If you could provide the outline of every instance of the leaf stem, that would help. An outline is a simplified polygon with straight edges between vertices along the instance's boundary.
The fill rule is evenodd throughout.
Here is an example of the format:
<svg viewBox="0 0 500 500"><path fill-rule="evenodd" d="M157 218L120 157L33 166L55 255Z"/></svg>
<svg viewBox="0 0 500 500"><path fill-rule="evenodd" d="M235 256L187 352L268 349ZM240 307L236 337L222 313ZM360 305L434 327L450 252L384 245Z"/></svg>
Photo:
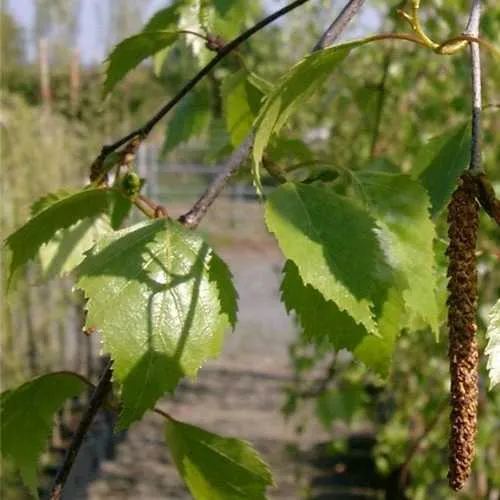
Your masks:
<svg viewBox="0 0 500 500"><path fill-rule="evenodd" d="M55 481L50 494L50 500L61 500L64 487L79 450L94 418L100 408L103 404L111 389L112 361L110 360L107 364L101 377L92 395L65 456L64 461L56 476Z"/></svg>

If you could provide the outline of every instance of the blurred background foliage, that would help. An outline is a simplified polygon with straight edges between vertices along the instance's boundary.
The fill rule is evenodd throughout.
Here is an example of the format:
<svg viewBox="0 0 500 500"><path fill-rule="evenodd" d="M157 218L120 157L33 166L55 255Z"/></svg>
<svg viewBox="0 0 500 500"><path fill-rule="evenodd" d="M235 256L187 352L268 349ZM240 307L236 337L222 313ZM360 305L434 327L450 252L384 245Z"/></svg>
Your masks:
<svg viewBox="0 0 500 500"><path fill-rule="evenodd" d="M97 64L80 65L76 43L83 0L36 0L32 33L18 24L4 1L0 18L1 82L0 127L1 140L2 232L5 236L27 219L30 204L44 193L69 185L82 185L90 164L102 145L140 124L198 70L199 62L181 41L171 52L158 73L149 62L134 70L104 103L101 98L102 66ZM389 41L354 51L329 81L291 120L268 154L276 161L295 164L315 157L354 171L376 163L386 169L407 172L418 166L420 148L431 137L470 118L470 74L467 50L450 57L438 56L404 41ZM448 387L445 329L438 344L428 331L405 331L398 343L392 373L385 385L343 353L324 352L320 346L309 346L301 336L289 350L296 381L287 388L287 401L283 410L287 418L295 418L299 434L313 412L332 434L332 450L340 450L346 441L335 436L367 428L377 438L373 452L380 470L388 475L396 470L412 498L455 499L446 486ZM10 301L2 300L2 384L7 387L33 374L67 361L59 345L65 331L78 321L78 313L71 309L68 284L60 288L28 287L38 279L33 268ZM337 8L337 1L313 1L257 35L241 48L246 67L271 82L310 50ZM205 103L190 112L206 113L207 119L186 132L181 148L163 149L168 162L219 162L232 148L221 120L220 86L225 77L239 67L230 57L198 89ZM500 487L500 391L488 392L483 375L478 453L470 486L459 497L467 498L497 498ZM500 186L500 63L483 50L483 154L485 166L496 187ZM490 221L483 217L478 252L481 298L479 337L484 348L484 321L489 308L500 294L499 233ZM469 0L430 0L421 2L422 19L431 37L441 40L463 31L469 6ZM108 1L107 20L100 19L106 48L141 29L145 16L137 1ZM372 0L344 38L348 39L379 31L400 31L408 29L395 11L409 2ZM240 6L237 33L285 2L234 0ZM500 10L497 0L484 1L481 35L498 44L500 29ZM46 39L50 56L50 103L42 97L37 42ZM2 498L16 498L7 486L12 479L8 469L3 469ZM151 141L162 148L168 121L151 136ZM439 219L441 249L446 238L446 223ZM318 378L320 386L309 389L311 374ZM78 68L77 86L71 78L72 64ZM445 261L438 263L443 277Z"/></svg>

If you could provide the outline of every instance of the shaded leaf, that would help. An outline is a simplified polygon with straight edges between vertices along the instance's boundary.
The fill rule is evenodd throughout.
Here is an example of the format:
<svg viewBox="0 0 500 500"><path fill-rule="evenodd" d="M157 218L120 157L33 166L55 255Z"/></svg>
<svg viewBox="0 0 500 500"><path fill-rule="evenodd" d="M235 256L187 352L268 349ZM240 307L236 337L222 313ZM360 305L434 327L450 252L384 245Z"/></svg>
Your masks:
<svg viewBox="0 0 500 500"><path fill-rule="evenodd" d="M210 119L210 100L206 92L198 90L189 93L180 103L176 108L173 117L167 126L165 140L162 151L162 155L166 154L182 143L187 141L191 138L198 135L208 126Z"/></svg>
<svg viewBox="0 0 500 500"><path fill-rule="evenodd" d="M69 228L60 230L55 234L53 238L41 246L38 252L41 266L42 276L45 280L56 276L63 276L69 273L83 261L85 254L95 243L100 237L113 231L106 216L99 216L82 220Z"/></svg>
<svg viewBox="0 0 500 500"><path fill-rule="evenodd" d="M150 18L143 29L143 31L153 31L170 30L175 31L179 18L179 4L175 3L173 5L159 10ZM171 48L171 45L167 45L166 47L157 52L153 56L153 62L155 75L159 75Z"/></svg>
<svg viewBox="0 0 500 500"><path fill-rule="evenodd" d="M435 227L430 218L430 203L426 192L419 182L406 175L360 171L357 176L363 195L371 213L376 217L379 228L378 235L387 260L400 276L399 285L408 311L429 326L437 336L439 326L437 300L436 296L437 280L435 265L434 242L436 236Z"/></svg>
<svg viewBox="0 0 500 500"><path fill-rule="evenodd" d="M106 76L103 88L104 97L110 93L118 82L122 80L127 73L133 69L144 60L174 43L178 37L178 33L174 31L164 30L159 31L145 31L125 39L115 46L115 47L107 59Z"/></svg>
<svg viewBox="0 0 500 500"><path fill-rule="evenodd" d="M333 421L340 420L347 424L351 423L355 414L360 408L363 403L363 389L359 386L342 386L341 388L328 391L320 395L316 400L315 410L318 418L326 430L330 430Z"/></svg>
<svg viewBox="0 0 500 500"><path fill-rule="evenodd" d="M170 220L161 219L142 223L114 233L100 240L77 270L79 277L77 285L88 296L86 327L93 327L102 332L104 350L110 353L114 361L114 377L122 386L121 395L123 406L118 426L125 427L142 416L167 391L173 391L182 376L194 377L204 361L220 352L226 327L235 322L236 312L235 292L227 269L200 236Z"/></svg>
<svg viewBox="0 0 500 500"><path fill-rule="evenodd" d="M98 189L86 189L61 198L57 194L48 196L34 206L31 210L40 210L25 224L5 240L5 244L11 252L11 259L7 286L10 287L14 273L22 266L26 264L29 260L34 258L42 244L52 239L57 231L72 226L82 219L95 217L107 212L111 195L110 190Z"/></svg>
<svg viewBox="0 0 500 500"><path fill-rule="evenodd" d="M365 327L355 321L350 315L343 311L331 300L325 300L324 296L310 285L305 285L298 272L297 265L287 260L283 271L284 275L281 287L281 297L288 312L295 311L298 320L303 330L303 334L308 341L320 345L331 346L336 350L347 349L368 367L384 377L388 375L396 339L401 329L401 323L403 319L404 305L398 292L394 288L389 291L376 319L378 336L370 335Z"/></svg>
<svg viewBox="0 0 500 500"><path fill-rule="evenodd" d="M358 323L364 325L371 333L377 331L371 307L380 301L380 296L387 292L389 268L379 247L375 232L375 220L365 211L329 190L308 185L286 183L273 191L266 204L266 222L270 231L274 233L285 256L296 264L303 282L312 286L328 300L335 302L339 309L346 312Z"/></svg>
<svg viewBox="0 0 500 500"><path fill-rule="evenodd" d="M113 198L110 205L109 211L111 227L115 230L120 228L123 223L128 216L132 207L132 203L131 199L123 195L119 191L115 191Z"/></svg>
<svg viewBox="0 0 500 500"><path fill-rule="evenodd" d="M221 91L223 102L224 115L226 122L227 129L230 135L233 146L239 146L252 129L254 120L258 112L263 94L258 88L251 83L245 70L241 70L224 78Z"/></svg>
<svg viewBox="0 0 500 500"><path fill-rule="evenodd" d="M55 413L62 405L66 399L76 396L86 387L84 382L77 377L67 373L55 373L37 377L15 389L3 392L0 400L1 450L3 455L11 457L16 467L20 470L21 478L32 494L37 498L38 460L45 448L53 428L53 418Z"/></svg>
<svg viewBox="0 0 500 500"><path fill-rule="evenodd" d="M249 499L256 500L265 499L265 488L273 484L272 476L269 469L249 443L234 438L224 437L204 430L195 426L170 419L166 422L165 439L178 470L194 499L199 500L211 499L226 500Z"/></svg>
<svg viewBox="0 0 500 500"><path fill-rule="evenodd" d="M431 215L435 216L446 206L457 184L458 179L468 166L470 158L470 144L471 138L470 123L468 122L431 140L423 149L418 159L417 170L413 173L421 182L428 192L431 200Z"/></svg>
<svg viewBox="0 0 500 500"><path fill-rule="evenodd" d="M488 341L485 351L485 355L487 356L487 368L489 373L490 385L490 389L491 389L500 382L500 300L498 300L491 310L489 316L486 337Z"/></svg>

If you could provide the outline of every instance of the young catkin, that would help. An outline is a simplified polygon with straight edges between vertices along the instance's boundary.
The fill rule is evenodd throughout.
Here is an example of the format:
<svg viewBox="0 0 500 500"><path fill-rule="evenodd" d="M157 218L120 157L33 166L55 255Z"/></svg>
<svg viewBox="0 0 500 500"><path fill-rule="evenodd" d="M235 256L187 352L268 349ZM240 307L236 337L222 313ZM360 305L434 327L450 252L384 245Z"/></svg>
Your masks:
<svg viewBox="0 0 500 500"><path fill-rule="evenodd" d="M451 381L450 450L448 480L451 487L455 490L461 489L469 477L475 450L475 439L477 424L478 396L478 361L479 357L476 337L477 277L475 251L478 225L477 184L474 178L466 174L460 178L460 184L454 193L448 208L449 240L447 255L449 260L448 271L448 298L449 356Z"/></svg>

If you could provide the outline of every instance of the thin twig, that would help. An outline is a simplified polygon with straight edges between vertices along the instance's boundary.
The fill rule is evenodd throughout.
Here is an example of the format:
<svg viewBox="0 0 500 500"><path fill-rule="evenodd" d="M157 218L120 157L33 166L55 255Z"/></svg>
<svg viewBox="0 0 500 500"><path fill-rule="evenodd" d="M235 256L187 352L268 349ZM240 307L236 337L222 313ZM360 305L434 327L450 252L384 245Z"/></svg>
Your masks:
<svg viewBox="0 0 500 500"><path fill-rule="evenodd" d="M200 222L206 213L208 209L216 199L222 190L232 177L245 161L249 154L255 134L251 133L242 144L239 148L235 150L223 165L223 169L189 211L179 218L179 222L191 228L196 227Z"/></svg>
<svg viewBox="0 0 500 500"><path fill-rule="evenodd" d="M313 48L313 52L329 46L336 40L337 40L344 31L348 24L358 12L364 3L365 0L349 0L337 17L324 33Z"/></svg>
<svg viewBox="0 0 500 500"><path fill-rule="evenodd" d="M179 221L189 227L195 228L199 224L209 208L232 177L241 167L249 155L253 142L255 132L251 132L237 150L234 151L224 164L224 168L221 172L208 187L195 204L188 212L180 217ZM340 13L321 38L314 48L325 48L334 42L344 31L348 23L360 9L364 1L357 0L350 0L346 6Z"/></svg>
<svg viewBox="0 0 500 500"><path fill-rule="evenodd" d="M471 42L470 47L472 74L472 135L471 148L470 171L475 176L484 173L481 160L481 109L482 105L481 90L481 75L480 52L479 44ZM472 3L468 23L464 34L479 37L479 27L481 11L481 0L472 0Z"/></svg>
<svg viewBox="0 0 500 500"><path fill-rule="evenodd" d="M87 407L84 413L68 449L62 465L57 474L50 496L50 500L61 500L63 489L80 448L95 416L102 405L111 389L112 363L113 362L109 361L94 391Z"/></svg>
<svg viewBox="0 0 500 500"><path fill-rule="evenodd" d="M259 31L272 22L310 0L296 0L286 6L263 19L246 31L221 48L211 61L206 65L166 104L150 119L141 127L131 132L114 143L103 147L99 156L101 162L111 153L134 137L138 136L144 139L161 119L186 95L207 75L211 72L214 67L240 45L247 40L254 34Z"/></svg>

